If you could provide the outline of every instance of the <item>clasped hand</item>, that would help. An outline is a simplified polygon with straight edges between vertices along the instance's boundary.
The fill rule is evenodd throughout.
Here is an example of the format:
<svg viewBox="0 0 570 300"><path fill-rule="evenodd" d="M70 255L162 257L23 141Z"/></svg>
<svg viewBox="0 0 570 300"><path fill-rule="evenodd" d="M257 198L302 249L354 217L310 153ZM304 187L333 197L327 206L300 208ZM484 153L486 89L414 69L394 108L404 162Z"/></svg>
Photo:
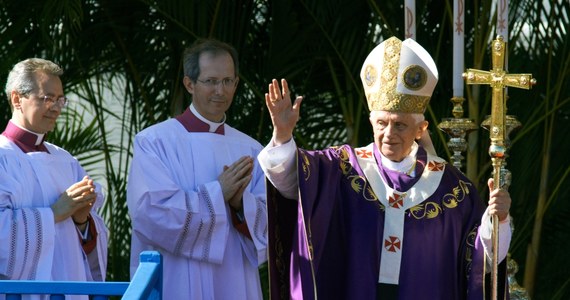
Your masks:
<svg viewBox="0 0 570 300"><path fill-rule="evenodd" d="M252 157L248 156L244 156L229 166L224 166L223 172L219 175L218 180L221 186L224 199L224 201L228 202L230 206L236 210L240 210L242 208L243 194L245 189L252 179L253 163Z"/></svg>
<svg viewBox="0 0 570 300"><path fill-rule="evenodd" d="M82 180L72 185L64 192L60 196L56 202L51 207L54 214L55 222L57 223L63 221L71 216L76 223L84 223L87 219L93 204L96 200L97 196L95 192L95 186L93 180L86 175Z"/></svg>

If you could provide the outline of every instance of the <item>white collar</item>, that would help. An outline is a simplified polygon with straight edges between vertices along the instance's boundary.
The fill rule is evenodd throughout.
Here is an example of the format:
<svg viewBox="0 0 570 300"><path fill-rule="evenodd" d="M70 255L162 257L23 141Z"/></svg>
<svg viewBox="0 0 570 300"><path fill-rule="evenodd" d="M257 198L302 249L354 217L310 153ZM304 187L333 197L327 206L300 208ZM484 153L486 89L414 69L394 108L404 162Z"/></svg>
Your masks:
<svg viewBox="0 0 570 300"><path fill-rule="evenodd" d="M385 167L391 170L410 175L411 176L415 176L415 170L416 156L418 149L418 144L414 141L409 155L405 157L402 161L398 162L394 162L387 158L380 152L382 164Z"/></svg>
<svg viewBox="0 0 570 300"><path fill-rule="evenodd" d="M193 105L192 103L189 108L190 108L191 112L200 120L209 125L209 132L216 132L216 131L220 125L221 126L225 123L226 117L225 113L223 119L221 122L213 122L203 117L196 109Z"/></svg>

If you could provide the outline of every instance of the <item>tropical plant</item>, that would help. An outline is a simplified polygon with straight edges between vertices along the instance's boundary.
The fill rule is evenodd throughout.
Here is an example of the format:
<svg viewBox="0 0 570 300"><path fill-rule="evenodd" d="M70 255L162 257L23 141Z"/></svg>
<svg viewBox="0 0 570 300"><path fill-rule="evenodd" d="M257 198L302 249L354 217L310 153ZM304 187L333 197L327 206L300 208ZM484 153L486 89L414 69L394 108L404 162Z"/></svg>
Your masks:
<svg viewBox="0 0 570 300"><path fill-rule="evenodd" d="M67 72L63 79L66 91L76 102L60 120L57 130L47 138L71 151L107 189L107 203L103 211L111 232L109 280L128 280L130 230L125 191L134 135L145 127L179 114L191 101L181 84L182 74L181 55L184 48L200 37L215 37L235 45L240 54L240 86L227 118L229 123L264 143L270 139L272 128L262 99L271 78L287 78L295 95L305 95L301 119L295 133L297 141L305 148L319 148L344 143L363 145L372 142L366 102L358 75L364 58L377 43L392 35L403 38L403 1L353 0L209 1L165 0L46 0L42 1L0 0L0 81L5 82L6 74L17 61L34 56L44 57L61 64ZM570 295L570 261L565 257L570 245L570 212L568 178L569 169L568 150L570 40L568 36L570 5L568 1L511 0L509 13L511 26L508 47L509 73L533 73L539 84L529 91L509 89L509 113L516 116L523 126L513 132L507 167L514 174L510 190L514 202L511 209L515 229L510 253L522 269L517 278L532 290L534 299L567 299ZM436 127L443 118L451 117L452 36L453 24L451 0L418 0L416 4L417 18L417 39L433 56L439 69L440 79L427 114L433 139L439 155L450 157L446 145L448 137ZM489 45L495 34L494 0L475 0L466 2L466 68L491 69ZM488 133L483 129L470 134L466 173L477 183L482 194L486 196L486 179L491 172L488 154ZM467 87L465 108L469 118L479 125L490 111L491 89L482 87ZM0 127L10 118L7 104L0 112ZM536 258L537 264L527 261L527 256Z"/></svg>

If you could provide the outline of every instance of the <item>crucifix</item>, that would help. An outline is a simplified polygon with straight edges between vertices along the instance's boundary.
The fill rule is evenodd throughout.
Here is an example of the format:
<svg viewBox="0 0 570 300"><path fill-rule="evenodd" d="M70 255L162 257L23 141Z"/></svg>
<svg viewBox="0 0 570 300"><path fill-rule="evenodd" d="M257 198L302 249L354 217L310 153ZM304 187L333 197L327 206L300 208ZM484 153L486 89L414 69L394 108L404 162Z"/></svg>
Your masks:
<svg viewBox="0 0 570 300"><path fill-rule="evenodd" d="M467 84L484 84L492 86L492 107L489 130L490 134L490 141L489 154L491 158L493 167L493 177L495 188L507 188L509 184L505 175L502 171L507 148L505 141L508 139L506 125L506 97L504 91L505 87L511 87L529 89L536 84L536 80L532 78L532 74L507 74L504 69L505 61L505 42L500 34L492 43L492 61L493 67L491 71L485 71L473 69L467 69L463 76ZM492 252L493 250L491 269L492 267L491 278L492 282L491 299L497 300L498 260L498 216L494 215L492 217L493 232L492 237Z"/></svg>

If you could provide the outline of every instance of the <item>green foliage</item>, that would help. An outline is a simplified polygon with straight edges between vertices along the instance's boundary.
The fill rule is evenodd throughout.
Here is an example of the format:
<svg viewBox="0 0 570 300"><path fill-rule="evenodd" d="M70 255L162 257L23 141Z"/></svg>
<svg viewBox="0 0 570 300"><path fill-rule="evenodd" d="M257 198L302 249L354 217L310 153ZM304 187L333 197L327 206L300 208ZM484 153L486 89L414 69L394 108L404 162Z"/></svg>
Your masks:
<svg viewBox="0 0 570 300"><path fill-rule="evenodd" d="M198 37L214 37L235 45L240 55L240 86L227 118L229 123L264 143L270 140L272 129L263 96L271 79L287 78L294 95L305 95L301 119L295 132L297 141L305 148L318 148L345 143L363 145L372 142L366 102L358 75L366 55L378 42L392 35L403 38L403 1L343 0L222 1L154 0L48 0L40 1L0 0L0 81L5 82L7 73L16 62L36 55L60 63L66 71L63 80L67 94L73 94L76 103L60 119L56 131L47 139L69 149L107 189L107 201L103 211L111 232L109 280L128 280L130 222L127 211L125 193L133 137L141 129L178 114L191 102L182 85L181 53ZM568 151L570 100L570 40L568 36L570 5L568 1L510 0L509 17L511 26L508 47L508 67L510 73L532 73L539 83L530 91L509 89L509 114L515 115L523 126L513 132L508 168L514 174L510 190L513 200L511 212L516 226L510 252L522 270L516 275L522 285L529 245L535 235L540 244L533 299L566 299L570 297L570 261L565 256L568 250L570 212L568 174L570 170ZM436 128L441 119L451 117L453 6L451 0L417 0L417 39L433 56L439 69L440 79L428 111L431 132L438 154L445 156L448 137ZM466 2L466 40L465 67L491 69L489 42L494 38L495 26L493 0L476 0ZM478 130L469 136L469 170L483 195L487 195L485 183L491 172L488 154L488 131ZM466 115L480 125L490 110L491 93L489 87L466 87ZM0 127L8 121L10 113L7 104L0 112ZM539 199L544 199L543 208L536 209Z"/></svg>

